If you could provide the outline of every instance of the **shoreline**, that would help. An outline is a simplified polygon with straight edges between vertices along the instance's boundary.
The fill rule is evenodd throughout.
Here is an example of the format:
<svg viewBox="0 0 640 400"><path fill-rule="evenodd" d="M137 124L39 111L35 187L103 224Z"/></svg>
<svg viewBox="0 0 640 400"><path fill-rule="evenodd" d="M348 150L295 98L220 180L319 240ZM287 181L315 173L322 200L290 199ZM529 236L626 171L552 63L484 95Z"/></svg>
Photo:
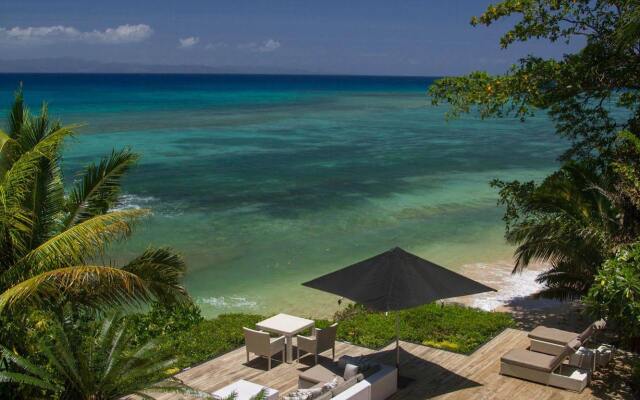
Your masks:
<svg viewBox="0 0 640 400"><path fill-rule="evenodd" d="M497 290L493 292L443 300L447 303L456 303L488 311L519 313L534 310L565 309L568 304L557 300L537 299L534 295L542 289L543 285L536 282L537 275L549 266L542 264L533 264L520 273L512 274L513 266L513 261L504 260L492 262L481 262L465 264L454 270ZM307 317L322 318L333 317L333 314L343 308L349 301L345 301L338 305L338 297L333 295L320 292L315 292L303 301L296 301L282 302L280 298L275 292L271 298L261 297L227 296L198 298L194 299L203 309L207 317L214 317L221 314L238 313L272 314L283 312Z"/></svg>
<svg viewBox="0 0 640 400"><path fill-rule="evenodd" d="M557 307L565 303L558 300L536 298L535 295L545 287L536 281L537 275L547 269L548 265L540 263L532 264L522 271L513 273L514 261L500 261L491 263L477 263L463 265L458 272L468 277L495 289L496 291L446 300L450 302L456 302L487 311L502 311L511 312L514 308L525 309L547 309Z"/></svg>

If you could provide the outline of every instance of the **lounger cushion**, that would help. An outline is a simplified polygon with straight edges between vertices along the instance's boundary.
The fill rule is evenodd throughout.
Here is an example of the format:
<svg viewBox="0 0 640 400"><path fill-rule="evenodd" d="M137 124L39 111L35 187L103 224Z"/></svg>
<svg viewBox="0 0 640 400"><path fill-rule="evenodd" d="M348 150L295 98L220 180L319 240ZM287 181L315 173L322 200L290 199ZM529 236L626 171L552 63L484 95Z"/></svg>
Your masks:
<svg viewBox="0 0 640 400"><path fill-rule="evenodd" d="M565 345L578 337L578 334L553 328L542 326L538 326L528 334L530 339L553 343L561 345Z"/></svg>
<svg viewBox="0 0 640 400"><path fill-rule="evenodd" d="M504 355L500 360L505 363L522 367L529 368L545 372L552 372L555 366L556 357L542 353L538 353L523 349L513 349Z"/></svg>

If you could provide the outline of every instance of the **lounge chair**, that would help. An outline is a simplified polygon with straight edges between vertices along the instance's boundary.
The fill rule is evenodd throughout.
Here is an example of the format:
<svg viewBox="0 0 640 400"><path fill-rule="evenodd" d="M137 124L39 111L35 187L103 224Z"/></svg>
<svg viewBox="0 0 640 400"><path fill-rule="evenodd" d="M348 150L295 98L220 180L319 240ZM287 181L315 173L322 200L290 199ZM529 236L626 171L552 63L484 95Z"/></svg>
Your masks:
<svg viewBox="0 0 640 400"><path fill-rule="evenodd" d="M564 364L564 361L580 347L582 343L575 339L565 346L563 352L557 355L550 355L536 352L524 349L514 349L505 354L501 359L501 363L500 374L514 377L534 382L580 392L586 387L590 375L589 371L583 370Z"/></svg>
<svg viewBox="0 0 640 400"><path fill-rule="evenodd" d="M271 338L267 332L253 330L254 329L243 328L246 348L247 364L250 360L250 353L251 353L268 358L268 370L271 370L271 360L274 355L281 352L282 354L282 359L284 362L285 342L285 337L281 336L276 338Z"/></svg>
<svg viewBox="0 0 640 400"><path fill-rule="evenodd" d="M335 358L335 345L337 330L337 324L336 323L324 329L315 329L314 335L309 337L300 335L297 336L297 360L300 360L300 352L302 351L306 352L305 356L311 354L315 355L315 363L318 364L318 355L321 353L330 349L332 350L332 362Z"/></svg>
<svg viewBox="0 0 640 400"><path fill-rule="evenodd" d="M528 336L531 340L531 345L530 350L541 353L553 355L557 355L563 352L566 345L576 338L583 344L590 340L595 332L604 328L607 323L603 320L599 320L589 325L581 334L543 326L539 326L530 332Z"/></svg>

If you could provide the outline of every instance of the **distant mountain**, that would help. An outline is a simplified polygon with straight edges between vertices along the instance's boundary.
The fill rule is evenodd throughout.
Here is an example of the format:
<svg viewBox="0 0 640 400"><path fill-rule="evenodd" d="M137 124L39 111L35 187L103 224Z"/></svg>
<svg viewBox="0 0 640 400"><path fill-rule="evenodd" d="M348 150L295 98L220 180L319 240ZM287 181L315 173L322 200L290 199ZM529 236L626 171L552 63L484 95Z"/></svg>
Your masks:
<svg viewBox="0 0 640 400"><path fill-rule="evenodd" d="M308 74L312 72L303 70L261 66L218 66L196 65L170 65L105 62L68 58L40 58L42 59L0 60L0 73L185 73L216 74L229 73L252 74Z"/></svg>

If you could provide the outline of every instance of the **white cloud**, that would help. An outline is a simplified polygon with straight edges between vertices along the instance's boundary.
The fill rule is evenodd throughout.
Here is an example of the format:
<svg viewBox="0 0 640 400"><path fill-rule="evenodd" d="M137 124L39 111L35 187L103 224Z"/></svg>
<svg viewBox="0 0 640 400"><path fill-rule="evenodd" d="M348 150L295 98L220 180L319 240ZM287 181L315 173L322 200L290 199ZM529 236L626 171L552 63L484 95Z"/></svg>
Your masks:
<svg viewBox="0 0 640 400"><path fill-rule="evenodd" d="M182 48L190 48L194 46L199 43L200 39L197 37L192 36L190 37L184 38L180 38L179 41L179 47Z"/></svg>
<svg viewBox="0 0 640 400"><path fill-rule="evenodd" d="M121 25L115 28L109 28L104 31L99 31L95 30L91 32L83 33L89 40L96 39L99 41L107 43L116 43L139 42L148 38L152 35L153 31L150 26L143 24L136 25Z"/></svg>
<svg viewBox="0 0 640 400"><path fill-rule="evenodd" d="M278 41L271 39L269 39L260 46L258 47L258 51L263 52L271 52L276 50L281 47L281 43Z"/></svg>
<svg viewBox="0 0 640 400"><path fill-rule="evenodd" d="M143 24L131 25L127 24L103 30L81 31L74 27L59 25L53 26L0 28L0 42L19 44L40 44L60 42L71 42L100 43L113 44L139 42L147 39L153 34L153 30L149 25Z"/></svg>
<svg viewBox="0 0 640 400"><path fill-rule="evenodd" d="M282 44L278 41L273 39L269 39L261 43L256 43L254 42L237 45L239 49L247 50L255 52L262 52L260 53L272 52L280 48Z"/></svg>

